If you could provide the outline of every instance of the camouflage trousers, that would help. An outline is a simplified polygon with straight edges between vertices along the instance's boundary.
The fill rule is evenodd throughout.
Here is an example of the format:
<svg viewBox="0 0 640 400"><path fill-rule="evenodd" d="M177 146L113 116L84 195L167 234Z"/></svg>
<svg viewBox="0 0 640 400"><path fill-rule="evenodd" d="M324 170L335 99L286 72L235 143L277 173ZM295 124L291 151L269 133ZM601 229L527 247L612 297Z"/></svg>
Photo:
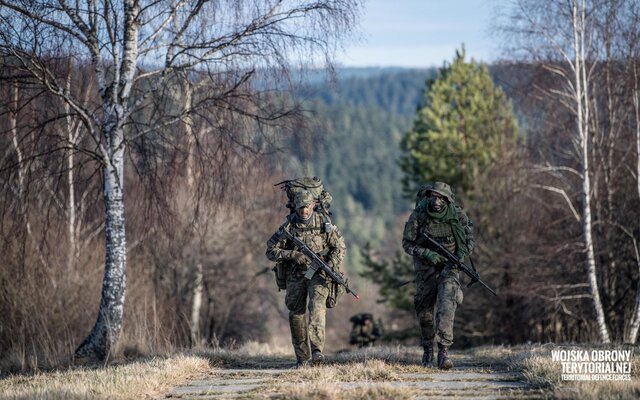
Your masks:
<svg viewBox="0 0 640 400"><path fill-rule="evenodd" d="M421 330L421 346L431 345L435 342L445 346L450 346L453 342L453 326L456 307L462 303L463 295L459 281L459 273L448 264L443 267L429 267L428 269L416 271L415 281L416 285L416 292L414 298L414 304Z"/></svg>
<svg viewBox="0 0 640 400"><path fill-rule="evenodd" d="M324 346L325 338L326 300L329 294L329 282L318 272L311 280L305 279L303 271L297 270L295 272L288 274L285 302L289 312L289 323L291 332L292 342L297 360L301 362L310 359L313 351L317 350L322 351ZM307 297L309 314L308 321L306 313L307 303Z"/></svg>

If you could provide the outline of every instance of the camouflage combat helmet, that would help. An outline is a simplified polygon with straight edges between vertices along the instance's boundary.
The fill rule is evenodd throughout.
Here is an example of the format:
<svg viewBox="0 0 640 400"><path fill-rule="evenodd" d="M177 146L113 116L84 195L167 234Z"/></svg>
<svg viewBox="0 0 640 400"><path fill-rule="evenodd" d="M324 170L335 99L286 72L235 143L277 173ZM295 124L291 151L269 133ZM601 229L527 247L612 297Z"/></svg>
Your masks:
<svg viewBox="0 0 640 400"><path fill-rule="evenodd" d="M296 209L302 208L301 207L315 204L315 200L313 196L310 192L306 190L303 190L296 193L294 201Z"/></svg>
<svg viewBox="0 0 640 400"><path fill-rule="evenodd" d="M454 201L454 196L451 188L447 183L441 182L435 182L427 188L428 192L435 192L441 195L446 198L449 203L453 203Z"/></svg>
<svg viewBox="0 0 640 400"><path fill-rule="evenodd" d="M368 320L374 321L373 315L370 313L359 313L354 315L350 318L350 322L351 322L357 325L361 325L365 324L365 321Z"/></svg>
<svg viewBox="0 0 640 400"><path fill-rule="evenodd" d="M328 217L332 214L329 210L332 197L330 193L324 189L322 181L319 178L315 177L302 177L283 181L275 184L274 186L280 186L285 192L288 200L286 207L290 209L292 214L295 210L295 195L300 191L305 190L309 191L314 198L320 210L328 222L330 222Z"/></svg>

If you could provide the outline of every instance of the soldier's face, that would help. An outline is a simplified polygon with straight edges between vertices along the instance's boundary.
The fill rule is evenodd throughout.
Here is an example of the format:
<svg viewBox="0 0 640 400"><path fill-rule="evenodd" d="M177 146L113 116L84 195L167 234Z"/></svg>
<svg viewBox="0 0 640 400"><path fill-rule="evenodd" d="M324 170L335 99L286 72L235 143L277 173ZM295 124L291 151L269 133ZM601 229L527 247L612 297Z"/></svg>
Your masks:
<svg viewBox="0 0 640 400"><path fill-rule="evenodd" d="M431 209L437 212L441 211L445 206L446 205L446 201L444 197L438 193L432 192L430 198L430 205Z"/></svg>
<svg viewBox="0 0 640 400"><path fill-rule="evenodd" d="M306 205L308 206L303 206L297 209L297 213L299 217L305 220L309 218L311 215L313 211L313 206L311 205Z"/></svg>

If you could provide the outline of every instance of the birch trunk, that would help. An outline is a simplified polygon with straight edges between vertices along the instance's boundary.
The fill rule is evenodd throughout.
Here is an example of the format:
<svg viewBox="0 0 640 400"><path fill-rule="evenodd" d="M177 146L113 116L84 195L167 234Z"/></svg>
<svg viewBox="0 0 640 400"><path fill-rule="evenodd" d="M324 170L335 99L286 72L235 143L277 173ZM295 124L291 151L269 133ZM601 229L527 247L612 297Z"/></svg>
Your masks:
<svg viewBox="0 0 640 400"><path fill-rule="evenodd" d="M193 347L197 347L200 342L200 315L202 302L203 284L203 277L202 264L198 263L196 267L196 273L193 292L191 323L191 342Z"/></svg>
<svg viewBox="0 0 640 400"><path fill-rule="evenodd" d="M26 208L27 202L25 196L25 177L26 173L24 163L22 151L19 142L17 125L18 95L18 90L17 86L14 82L11 86L11 102L13 110L9 111L9 127L12 134L12 143L15 151L17 163L18 185L16 192L18 196L20 204L20 215L24 220L27 233L29 238L32 238L32 233L29 219Z"/></svg>
<svg viewBox="0 0 640 400"><path fill-rule="evenodd" d="M633 96L633 104L634 106L636 130L635 129L636 147L636 189L640 198L640 105L637 68L634 61L633 66L634 85ZM640 329L640 283L639 281L636 293L634 311L628 336L624 341L628 343L635 343ZM639 255L636 253L638 269L640 273L640 259L638 259Z"/></svg>
<svg viewBox="0 0 640 400"><path fill-rule="evenodd" d="M74 157L73 150L69 150L67 162L68 188L68 225L69 245L67 263L67 267L68 271L73 271L75 260L77 252L76 229L75 185L75 180L73 166L74 168ZM73 135L70 128L69 130L69 136Z"/></svg>
<svg viewBox="0 0 640 400"><path fill-rule="evenodd" d="M193 285L191 318L190 325L190 336L192 346L196 347L200 342L200 326L201 322L200 319L202 302L203 284L203 277L202 264L198 261L195 268L195 277ZM193 128L193 119L190 113L185 113L184 124L187 141L187 164L186 162L187 188L188 192L192 194L195 184L194 151L195 141L195 132ZM185 98L184 103L185 110L190 110L193 106L193 96L194 88L189 80L188 76L184 76L185 86L185 90L184 94Z"/></svg>
<svg viewBox="0 0 640 400"><path fill-rule="evenodd" d="M578 6L577 1L573 0L572 7L575 61L575 98L578 130L581 151L582 177L583 175L581 196L582 202L582 217L584 244L586 251L586 264L588 279L596 316L596 321L601 341L605 343L610 343L610 338L599 292L592 234L591 192L589 142L590 144L589 128L590 116L589 101L588 80L585 52L585 32L586 28L585 19L586 8L584 3Z"/></svg>
<svg viewBox="0 0 640 400"><path fill-rule="evenodd" d="M76 223L76 211L75 188L74 161L74 150L77 138L73 131L70 106L67 102L63 102L66 115L67 138L69 147L67 157L67 175L68 197L67 205L68 215L68 223L69 246L67 258L67 269L70 273L73 269L77 252ZM71 73L67 78L67 91L71 92Z"/></svg>
<svg viewBox="0 0 640 400"><path fill-rule="evenodd" d="M25 179L28 172L28 166L25 166L25 162L18 136L17 120L18 118L18 100L19 96L17 84L11 83L11 103L9 115L9 129L11 133L12 142L16 155L18 179L18 186L15 192L17 194L20 204L19 208L20 212L20 216L24 222L28 239L33 242L34 249L42 266L47 268L47 262L34 237L32 230L28 213L27 204ZM51 277L51 282L54 287L56 286L56 281Z"/></svg>
<svg viewBox="0 0 640 400"><path fill-rule="evenodd" d="M96 322L92 330L75 352L75 356L81 359L95 359L104 360L108 358L120 335L123 323L126 280L126 242L124 200L124 158L126 143L124 139L124 121L129 110L129 99L137 67L140 4L135 0L125 0L123 4L124 12L123 42L121 59L116 45L112 56L116 62L113 68L113 78L108 87L104 78L105 70L98 59L94 61L102 101L103 119L101 131L105 144L101 149L104 157L103 176L103 191L105 214L105 263L100 305Z"/></svg>
<svg viewBox="0 0 640 400"><path fill-rule="evenodd" d="M122 145L122 130L118 129L116 149L104 169L104 183L103 192L105 211L105 266L100 305L97 319L92 330L75 352L76 357L82 359L107 359L119 337L123 323L126 276L126 246L125 219L123 195L123 181L124 149Z"/></svg>

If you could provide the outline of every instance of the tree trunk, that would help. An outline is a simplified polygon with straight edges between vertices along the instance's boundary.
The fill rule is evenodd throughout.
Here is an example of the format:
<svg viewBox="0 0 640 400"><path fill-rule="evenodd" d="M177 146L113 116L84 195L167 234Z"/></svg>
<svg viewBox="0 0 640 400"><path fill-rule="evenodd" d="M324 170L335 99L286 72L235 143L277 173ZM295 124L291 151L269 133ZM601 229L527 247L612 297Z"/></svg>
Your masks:
<svg viewBox="0 0 640 400"><path fill-rule="evenodd" d="M76 223L75 179L74 172L74 148L77 144L76 142L77 138L73 131L70 106L67 102L63 102L63 106L67 115L65 119L67 131L67 137L69 148L67 151L67 174L68 196L67 206L68 212L68 220L67 218L69 241L69 247L67 257L67 269L69 273L73 270L77 252ZM68 74L66 85L67 92L71 92L71 73Z"/></svg>
<svg viewBox="0 0 640 400"><path fill-rule="evenodd" d="M583 187L583 191L582 195L583 201L583 220L584 242L587 253L587 258L586 262L589 284L596 315L596 319L601 341L604 343L610 343L610 338L606 322L605 315L600 297L597 279L596 267L592 234L591 202L590 201L590 182L588 165L588 161L585 160Z"/></svg>
<svg viewBox="0 0 640 400"><path fill-rule="evenodd" d="M189 76L184 76L184 106L185 112L184 123L187 145L187 160L186 165L187 189L190 194L194 192L196 176L194 154L196 142L193 118L191 114L185 111L193 108L193 100L194 86L189 80ZM201 336L200 327L201 323L200 319L202 302L203 284L203 268L201 262L196 261L195 270L194 272L195 276L193 283L191 316L190 327L190 335L192 347L196 347L200 344ZM185 201L189 201L188 197Z"/></svg>
<svg viewBox="0 0 640 400"><path fill-rule="evenodd" d="M589 82L585 53L585 32L586 28L585 17L586 10L584 4L578 6L577 2L573 2L572 6L575 60L575 88L576 116L581 150L582 172L583 177L581 194L583 211L582 215L584 243L587 255L586 259L587 275L595 311L598 330L602 343L610 343L610 339L598 286L592 232L591 193L589 145L590 141L589 130L590 115L588 86Z"/></svg>
<svg viewBox="0 0 640 400"><path fill-rule="evenodd" d="M636 131L635 130L636 148L636 189L640 198L640 105L637 69L635 62L632 64L634 80L633 101L634 106ZM634 309L629 334L625 341L629 343L635 343L637 340L638 332L640 329L640 282L639 285L636 289L636 293ZM639 271L640 273L640 259L638 262ZM638 261L637 248L636 246L636 257Z"/></svg>
<svg viewBox="0 0 640 400"><path fill-rule="evenodd" d="M121 331L123 321L126 277L126 245L124 203L123 196L123 179L124 149L122 145L122 130L116 135L120 140L111 141L115 150L104 168L104 185L103 189L105 208L105 267L100 306L96 323L92 330L75 352L75 356L80 359L94 359L103 360L107 359L117 341Z"/></svg>
<svg viewBox="0 0 640 400"><path fill-rule="evenodd" d="M19 213L24 222L28 239L32 241L34 249L42 266L46 269L48 265L47 261L38 245L31 227L30 220L28 213L27 190L25 181L27 178L29 166L26 165L22 150L20 147L20 139L18 136L18 129L17 125L19 105L18 104L19 94L17 85L14 81L11 85L11 97L8 116L9 122L9 129L11 133L12 143L16 154L18 181L18 186L15 191L19 202ZM51 278L51 283L55 288L56 284L54 278Z"/></svg>
<svg viewBox="0 0 640 400"><path fill-rule="evenodd" d="M138 42L140 6L136 0L125 0L123 4L124 14L124 27L122 41L122 57L120 61L117 52L113 55L116 62L112 86L105 86L104 71L98 59L94 61L102 99L103 121L101 128L105 145L101 147L104 158L103 171L104 175L103 192L105 211L105 266L100 305L96 322L92 330L75 352L76 358L104 360L108 358L120 335L123 322L126 280L126 242L124 200L124 157L126 145L123 126L128 112L128 102L136 71L138 56Z"/></svg>
<svg viewBox="0 0 640 400"><path fill-rule="evenodd" d="M191 319L191 343L192 347L197 347L200 343L200 317L202 301L203 283L202 263L197 263L196 270L196 274L193 291L193 299Z"/></svg>

